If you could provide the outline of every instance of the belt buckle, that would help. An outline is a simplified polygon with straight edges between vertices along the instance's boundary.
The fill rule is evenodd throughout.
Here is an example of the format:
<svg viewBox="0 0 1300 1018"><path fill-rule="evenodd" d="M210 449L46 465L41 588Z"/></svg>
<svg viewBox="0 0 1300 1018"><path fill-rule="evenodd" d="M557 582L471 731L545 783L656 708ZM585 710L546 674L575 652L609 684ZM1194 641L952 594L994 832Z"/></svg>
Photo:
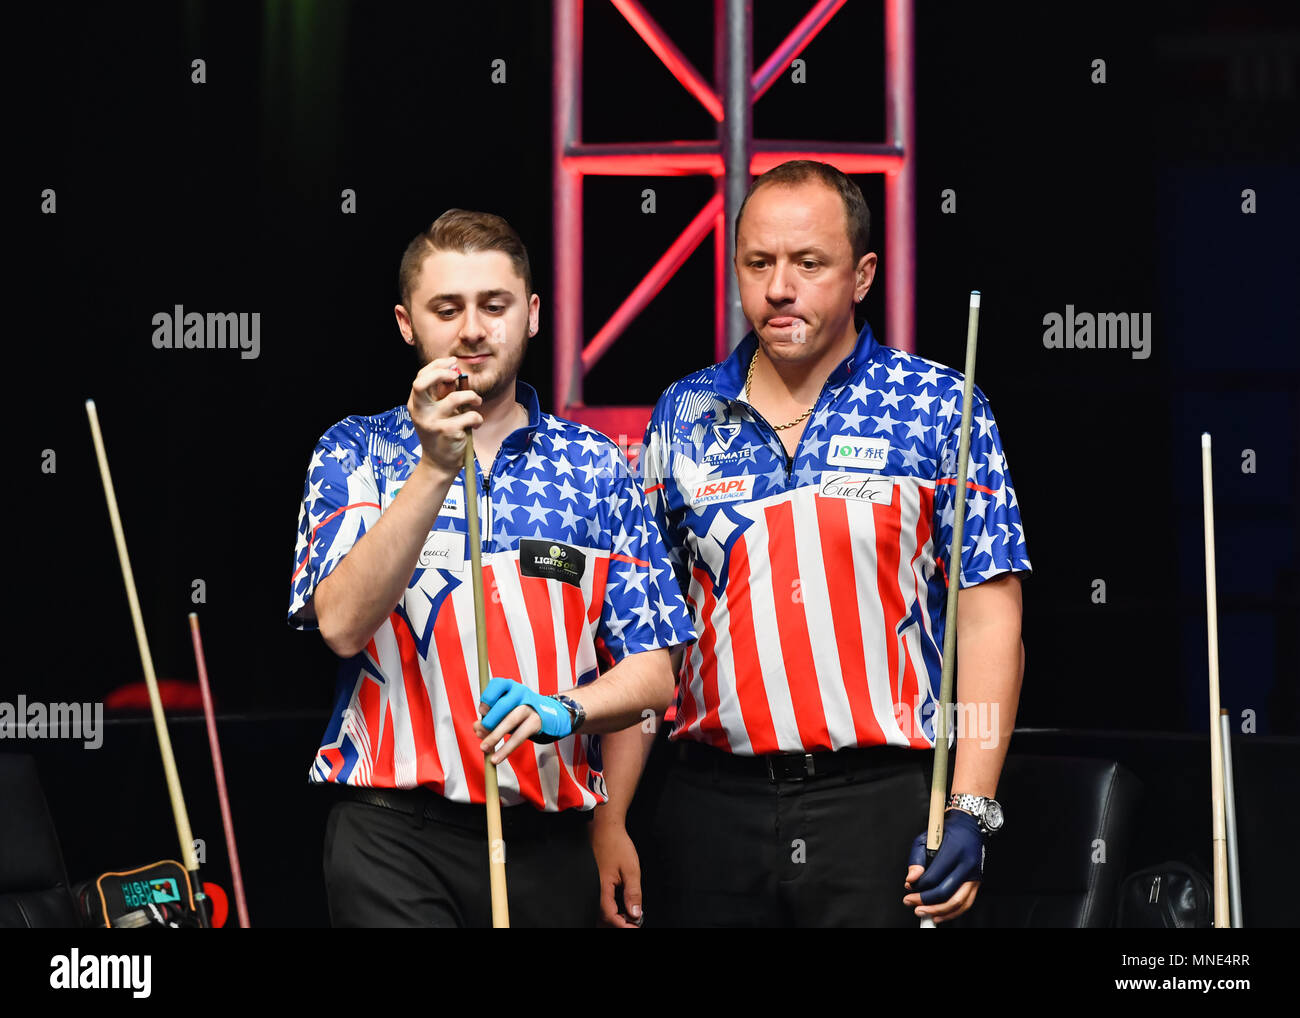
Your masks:
<svg viewBox="0 0 1300 1018"><path fill-rule="evenodd" d="M778 754L770 755L765 758L769 781L774 783L779 780L803 781L816 774L814 757L811 753L805 752L800 760L796 754ZM781 774L777 774L773 762L776 757L782 759Z"/></svg>

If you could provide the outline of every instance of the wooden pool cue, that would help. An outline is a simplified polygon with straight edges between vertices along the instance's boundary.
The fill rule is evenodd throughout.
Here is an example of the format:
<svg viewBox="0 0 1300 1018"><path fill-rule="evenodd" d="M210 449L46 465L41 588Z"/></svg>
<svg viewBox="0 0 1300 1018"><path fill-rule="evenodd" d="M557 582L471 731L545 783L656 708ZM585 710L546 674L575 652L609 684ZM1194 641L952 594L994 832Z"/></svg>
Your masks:
<svg viewBox="0 0 1300 1018"><path fill-rule="evenodd" d="M972 291L970 296L962 414L959 435L959 451L954 488L954 518L949 563L948 590L939 709L935 718L935 741L926 847L928 862L933 860L942 842L948 783L948 756L947 711L952 699L956 665L957 607L961 571L969 448L980 297L980 291ZM936 928L933 919L927 916L920 919L920 928Z"/></svg>
<svg viewBox="0 0 1300 1018"><path fill-rule="evenodd" d="M224 767L218 739L213 701L211 696L197 613L188 614L209 743L212 758L225 839L231 866L233 890L240 927L247 929L250 925L225 778Z"/></svg>
<svg viewBox="0 0 1300 1018"><path fill-rule="evenodd" d="M464 462L466 516L471 557L471 571L474 606L480 695L485 691L489 683L489 670L479 528L476 465L472 432L467 429ZM492 920L494 928L509 928L509 923L504 844L496 765L492 762L490 750L484 753L489 867ZM460 374L457 383L457 390L468 388L468 375Z"/></svg>
<svg viewBox="0 0 1300 1018"><path fill-rule="evenodd" d="M1214 928L1230 927L1230 910L1228 896L1228 869L1225 826L1225 809L1223 771L1223 752L1219 717L1220 707L1219 666L1217 620L1217 587L1215 563L1211 446L1211 434L1206 432L1201 435L1202 459L1208 647L1212 815L1212 845L1214 880Z"/></svg>
<svg viewBox="0 0 1300 1018"><path fill-rule="evenodd" d="M118 555L145 677L155 729L163 764L182 858L191 879L201 925L208 927L207 900L199 874L197 856L166 723L133 576L95 404L93 399L86 399L86 406Z"/></svg>

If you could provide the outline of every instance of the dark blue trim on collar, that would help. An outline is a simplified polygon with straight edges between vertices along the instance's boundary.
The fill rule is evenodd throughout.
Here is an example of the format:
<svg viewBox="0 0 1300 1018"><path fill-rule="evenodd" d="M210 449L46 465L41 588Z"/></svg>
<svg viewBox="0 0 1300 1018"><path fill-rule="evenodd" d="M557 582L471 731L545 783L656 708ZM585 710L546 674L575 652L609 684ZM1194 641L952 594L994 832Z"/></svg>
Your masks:
<svg viewBox="0 0 1300 1018"><path fill-rule="evenodd" d="M528 424L524 427L515 430L506 437L502 444L501 451L521 452L528 448L541 423L541 412L540 403L536 390L526 382L516 379L515 400L524 407L528 414Z"/></svg>
<svg viewBox="0 0 1300 1018"><path fill-rule="evenodd" d="M828 386L837 387L843 385L851 378L860 373L866 365L875 357L880 345L876 340L868 323L864 322L853 351L829 376L827 382Z"/></svg>
<svg viewBox="0 0 1300 1018"><path fill-rule="evenodd" d="M713 377L712 389L720 396L733 401L738 399L744 387L745 379L750 361L758 344L757 336L751 330L742 340L728 357L720 363Z"/></svg>

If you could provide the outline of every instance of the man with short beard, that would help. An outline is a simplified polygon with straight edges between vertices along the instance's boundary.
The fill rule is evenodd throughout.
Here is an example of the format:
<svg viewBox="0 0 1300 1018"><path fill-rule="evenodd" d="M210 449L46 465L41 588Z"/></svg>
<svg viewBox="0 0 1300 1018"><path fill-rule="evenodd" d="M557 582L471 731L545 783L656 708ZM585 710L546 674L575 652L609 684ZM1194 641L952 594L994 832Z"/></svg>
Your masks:
<svg viewBox="0 0 1300 1018"><path fill-rule="evenodd" d="M528 338L538 331L539 308L523 243L504 219L484 213L450 210L414 239L402 259L395 320L421 362L406 404L378 415L347 417L324 434L311 458L300 515L288 622L297 628L316 628L341 660L333 714L308 777L339 794L327 824L323 864L332 925L339 926L489 926L489 870L485 815L484 752L498 765L512 925L590 926L598 919L598 881L587 832L592 808L606 799L599 738L666 707L673 689L669 649L695 637L655 522L615 443L591 429L541 412L535 390L516 378ZM490 684L480 701L466 513L477 511L480 522ZM462 463L472 430L480 505L467 506ZM600 676L598 654L613 666Z"/></svg>
<svg viewBox="0 0 1300 1018"><path fill-rule="evenodd" d="M742 307L753 328L728 359L672 384L654 408L642 454L644 484L701 637L682 660L665 787L645 815L651 837L647 902L641 902L638 856L623 824L649 737L636 728L606 740L611 769L609 802L598 809L591 835L602 875L603 918L615 926L629 922L612 907L619 884L631 915L642 907L649 926L915 926L921 914L941 924L970 908L980 884L985 840L1002 822L995 792L1014 722L1023 665L1020 574L1030 568L1002 442L984 394L975 388L964 546L961 553L956 700L976 707L982 730L959 730L942 850L927 865L923 838L941 666L962 390L961 373L921 357L882 347L853 314L875 277L867 208L857 184L828 164L800 160L779 165L755 180L737 216L735 265Z"/></svg>

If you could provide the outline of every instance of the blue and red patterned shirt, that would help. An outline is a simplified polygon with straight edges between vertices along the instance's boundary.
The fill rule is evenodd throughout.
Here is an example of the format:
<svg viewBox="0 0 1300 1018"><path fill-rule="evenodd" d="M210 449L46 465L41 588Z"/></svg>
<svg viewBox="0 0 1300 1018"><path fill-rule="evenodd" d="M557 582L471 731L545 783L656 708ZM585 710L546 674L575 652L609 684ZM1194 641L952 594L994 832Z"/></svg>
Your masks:
<svg viewBox="0 0 1300 1018"><path fill-rule="evenodd" d="M925 358L881 346L864 324L853 352L829 376L791 459L773 428L743 399L746 373L758 343L752 331L727 360L675 382L654 408L641 454L644 485L700 636L684 660L672 738L700 741L740 755L891 745L921 749L934 745L933 718L938 704L964 375ZM974 387L960 584L969 587L1008 572L1030 571L1019 510L1000 436L984 394Z"/></svg>
<svg viewBox="0 0 1300 1018"><path fill-rule="evenodd" d="M545 695L572 689L598 677L598 652L612 658L689 642L695 635L656 524L639 486L614 442L588 427L542 413L534 389L518 381L515 398L528 410L529 423L506 438L488 472L477 469L489 674L517 680ZM476 640L462 470L448 493L400 602L358 656L340 662L334 711L310 771L310 780L377 787L427 787L456 802L484 802L484 759L471 727L479 715ZM298 629L317 628L313 616L304 612L316 588L390 505L421 456L419 439L405 405L378 415L348 417L326 432L312 454L300 509L288 621ZM588 809L605 800L598 735L580 733L547 745L527 742L497 767L503 804L527 802L541 810Z"/></svg>

